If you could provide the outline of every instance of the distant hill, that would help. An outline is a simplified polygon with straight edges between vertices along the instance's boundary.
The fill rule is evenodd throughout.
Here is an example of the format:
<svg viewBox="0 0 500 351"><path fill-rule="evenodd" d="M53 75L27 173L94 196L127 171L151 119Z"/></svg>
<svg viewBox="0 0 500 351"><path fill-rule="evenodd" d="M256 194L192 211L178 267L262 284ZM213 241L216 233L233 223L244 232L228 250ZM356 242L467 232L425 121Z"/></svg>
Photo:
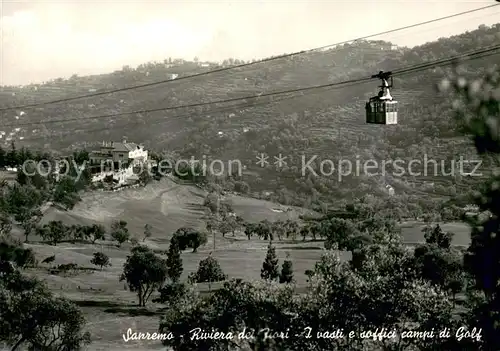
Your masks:
<svg viewBox="0 0 500 351"><path fill-rule="evenodd" d="M375 176L359 175L338 180L337 174L327 177L300 177L301 156L318 155L317 161L347 159L354 163L357 159L424 159L424 155L449 165L453 159L475 157L474 148L456 130L448 99L436 93L435 85L449 72L450 68L437 68L396 78L393 95L400 102L399 125L384 127L364 124L364 100L377 93L377 84L373 82L307 94L298 98L258 105L270 101L266 98L240 103L221 113L218 106L128 115L110 118L89 119L85 117L204 102L329 83L367 76L382 70L391 70L453 56L500 42L500 23L491 27L483 26L474 31L429 43L410 49L392 47L392 43L364 41L344 45L327 51L303 54L202 77L171 82L167 84L29 109L16 120L16 111L8 111L1 117L4 124L19 124L21 129L15 136L25 136L19 143L56 150L120 138L125 135L158 150L174 151L186 157L208 155L214 159L238 159L248 167L242 180L249 184L252 192L261 197L270 192L269 198L283 203L307 205L313 202L328 202L367 193L386 194L385 184L390 184L397 194L437 197L448 196L468 190L479 179L460 176L427 175ZM204 64L167 59L163 62L150 63L104 75L59 79L45 84L20 87L2 87L0 91L0 108L163 80L177 73L180 77L217 68L217 64ZM255 166L256 156L261 152L270 155L270 162L279 153L288 156L288 169L276 171ZM496 55L463 64L463 71L467 76L478 77L499 61ZM65 118L83 118L77 121L28 126L22 124ZM228 59L226 66L240 62Z"/></svg>

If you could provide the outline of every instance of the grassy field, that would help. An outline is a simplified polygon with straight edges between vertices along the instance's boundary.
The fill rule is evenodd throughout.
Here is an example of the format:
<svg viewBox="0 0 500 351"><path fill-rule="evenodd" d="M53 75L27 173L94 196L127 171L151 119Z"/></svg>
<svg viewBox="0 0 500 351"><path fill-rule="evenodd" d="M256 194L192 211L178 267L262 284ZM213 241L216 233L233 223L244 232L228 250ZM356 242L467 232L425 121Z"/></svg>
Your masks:
<svg viewBox="0 0 500 351"><path fill-rule="evenodd" d="M56 293L66 296L80 305L88 319L87 327L94 339L88 350L114 350L122 349L147 350L161 349L157 342L123 342L122 335L129 328L142 332L155 332L161 311L154 310L152 305L150 310L139 313L135 307L136 297L118 280L131 244L124 244L120 249L108 242L89 245L63 243L53 246L38 243L38 238L33 237L27 246L33 248L40 261L49 256L56 255L54 264L73 263L90 268L77 275L67 276L50 275L44 267L27 272L43 279ZM131 231L141 240L144 225L148 223L152 225L153 236L144 243L155 249L165 250L173 232L181 226L204 228L202 204L205 192L193 186L179 185L167 178L144 189L131 189L114 193L97 192L86 195L74 210L65 213L51 207L46 213L43 221L61 220L69 224L88 224L98 222L108 225L114 219L126 220ZM227 275L245 279L259 279L261 266L266 253L267 242L255 239L249 240L240 232L234 237L230 234L224 238L217 236L214 250L212 237L208 237L208 243L195 253L187 251L182 254L184 268L183 279L197 268L200 260L207 257L210 252L216 257ZM322 254L323 242L308 242L296 244L283 242L275 244L281 263L288 253L294 265L295 276L298 287L304 287L306 283L305 270L311 269ZM296 219L307 210L295 208L287 212L279 212L285 208L270 202L230 195L236 214L250 221L286 219ZM423 240L422 223L403 223L402 228L404 241L411 245ZM468 245L468 227L459 223L443 224L444 229L456 233L454 243L458 245ZM93 270L90 261L93 253L101 250L110 257L112 266L102 270ZM198 284L200 291L208 290L207 284ZM349 253L343 253L344 259L349 259Z"/></svg>

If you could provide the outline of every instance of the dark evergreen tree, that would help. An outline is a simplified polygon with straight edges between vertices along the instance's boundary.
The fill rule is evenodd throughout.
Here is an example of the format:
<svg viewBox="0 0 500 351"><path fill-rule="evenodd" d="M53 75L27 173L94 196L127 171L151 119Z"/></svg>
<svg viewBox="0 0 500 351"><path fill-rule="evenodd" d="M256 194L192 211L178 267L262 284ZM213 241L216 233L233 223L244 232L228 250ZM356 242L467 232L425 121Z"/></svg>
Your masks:
<svg viewBox="0 0 500 351"><path fill-rule="evenodd" d="M279 279L279 274L278 259L275 251L275 247L270 243L268 247L267 254L261 270L261 277L262 279L271 281Z"/></svg>
<svg viewBox="0 0 500 351"><path fill-rule="evenodd" d="M0 169L6 166L6 153L4 149L0 146Z"/></svg>
<svg viewBox="0 0 500 351"><path fill-rule="evenodd" d="M12 141L11 144L11 148L8 152L6 156L6 163L8 167L16 167L18 164L18 155L16 147L14 141Z"/></svg>
<svg viewBox="0 0 500 351"><path fill-rule="evenodd" d="M166 262L167 266L168 275L173 282L178 282L183 271L183 268L180 250L178 240L171 240L168 253Z"/></svg>
<svg viewBox="0 0 500 351"><path fill-rule="evenodd" d="M453 233L445 232L443 231L439 224L438 224L433 228L429 226L423 229L424 233L424 237L427 244L433 244L443 249L450 249L453 236Z"/></svg>

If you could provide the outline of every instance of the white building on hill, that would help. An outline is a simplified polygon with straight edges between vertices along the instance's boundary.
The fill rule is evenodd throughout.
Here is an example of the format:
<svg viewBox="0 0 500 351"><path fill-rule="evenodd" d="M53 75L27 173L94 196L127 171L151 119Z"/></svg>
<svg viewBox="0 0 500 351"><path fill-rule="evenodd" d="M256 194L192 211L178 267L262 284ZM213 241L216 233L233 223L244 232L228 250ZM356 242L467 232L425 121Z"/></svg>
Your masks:
<svg viewBox="0 0 500 351"><path fill-rule="evenodd" d="M120 142L103 142L99 150L92 151L89 155L91 171L93 175L92 182L102 181L108 176L113 176L113 179L119 184L123 184L137 177L138 173L133 170L148 167L149 167L148 152L143 145L130 142L125 138Z"/></svg>

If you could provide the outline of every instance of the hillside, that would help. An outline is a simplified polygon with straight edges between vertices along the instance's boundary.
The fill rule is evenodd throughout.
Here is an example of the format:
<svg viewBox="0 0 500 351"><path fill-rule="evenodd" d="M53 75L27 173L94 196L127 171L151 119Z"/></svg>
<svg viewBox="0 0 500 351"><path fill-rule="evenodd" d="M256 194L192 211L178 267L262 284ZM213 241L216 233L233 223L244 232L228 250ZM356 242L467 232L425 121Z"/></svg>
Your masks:
<svg viewBox="0 0 500 351"><path fill-rule="evenodd" d="M189 227L205 229L205 218L203 202L207 193L195 186L178 184L169 178L165 178L142 189L128 189L113 193L96 191L85 194L80 202L70 211L61 211L53 207L44 215L43 223L53 220L61 220L68 224L84 224L101 223L107 226L113 221L119 219L126 220L131 233L142 233L146 223L151 224L154 237L160 237L160 243L168 243L170 239L169 235L173 233L180 227ZM271 221L291 219L297 220L300 215L311 213L308 209L294 208L287 212L286 208L275 203L233 195L227 195L223 199L231 202L235 212L245 220L252 222L258 222L266 219Z"/></svg>
<svg viewBox="0 0 500 351"><path fill-rule="evenodd" d="M326 51L305 54L197 78L170 82L163 85L29 109L18 120L14 111L6 112L3 117L9 129L22 128L15 136L25 136L20 144L48 148L61 152L61 148L88 145L106 139L118 139L126 135L157 150L167 150L188 158L205 155L213 159L231 160L238 159L248 167L241 179L249 184L253 195L263 197L264 192L272 192L269 198L287 204L306 205L332 202L332 198L345 198L367 193L384 194L387 183L392 185L398 195L439 197L450 196L470 188L477 180L458 175L444 177L440 169L437 174L420 175L352 176L339 180L337 173L326 177L300 177L301 156L318 155L318 161L347 159L354 163L358 156L361 160L420 159L427 158L445 162L446 168L454 158L473 159L475 153L469 142L457 133L449 108L450 100L436 93L435 86L450 69L438 68L396 78L393 93L400 103L399 125L389 127L366 125L364 121L364 100L376 93L376 84L370 83L317 91L292 99L270 102L269 97L235 104L221 112L217 106L89 119L85 117L205 102L335 82L367 76L381 70L392 70L456 55L500 42L499 24L408 49L381 50L382 43L361 41ZM60 79L46 84L21 87L3 87L0 96L0 106L5 107L53 99L162 80L172 74L189 75L218 67L199 67L195 62L167 61L144 64L136 69L128 68L106 75L86 77L74 77L66 81ZM276 170L255 166L256 156L261 152L270 155L270 162L279 153L286 155L289 169ZM474 77L496 63L499 58L492 56L464 64L463 72ZM28 124L67 118L82 120L32 125Z"/></svg>

